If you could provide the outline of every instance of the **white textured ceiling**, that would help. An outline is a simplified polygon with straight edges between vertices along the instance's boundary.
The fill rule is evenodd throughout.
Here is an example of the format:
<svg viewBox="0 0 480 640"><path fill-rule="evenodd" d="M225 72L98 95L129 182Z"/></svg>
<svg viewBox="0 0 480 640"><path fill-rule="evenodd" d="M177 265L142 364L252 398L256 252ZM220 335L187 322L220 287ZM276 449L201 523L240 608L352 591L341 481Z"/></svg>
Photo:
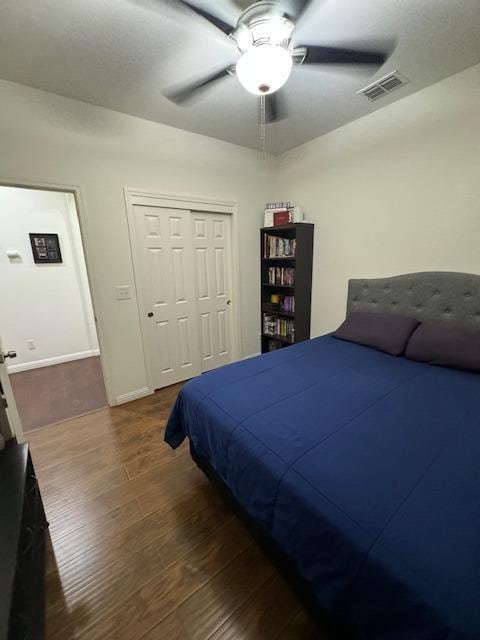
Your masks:
<svg viewBox="0 0 480 640"><path fill-rule="evenodd" d="M126 113L254 148L259 148L258 100L246 92L233 77L219 83L192 104L180 107L171 103L162 95L162 90L234 62L238 56L234 43L205 21L165 0L4 0L0 5L0 77ZM354 69L315 67L295 69L286 86L290 117L268 127L268 150L277 154L345 124L452 74L480 62L480 0L315 0L294 34L297 43L330 44L376 43L394 38L398 44L391 59L372 78ZM410 79L411 83L373 104L355 93L369 81L395 69ZM231 0L196 0L199 6L209 7L224 16L236 16Z"/></svg>

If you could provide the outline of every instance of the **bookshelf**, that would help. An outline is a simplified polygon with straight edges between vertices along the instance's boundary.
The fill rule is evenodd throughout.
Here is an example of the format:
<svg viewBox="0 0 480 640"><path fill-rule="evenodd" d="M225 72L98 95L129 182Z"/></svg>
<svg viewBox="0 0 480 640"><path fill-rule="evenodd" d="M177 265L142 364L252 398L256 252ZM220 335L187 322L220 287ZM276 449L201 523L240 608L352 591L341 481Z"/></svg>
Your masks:
<svg viewBox="0 0 480 640"><path fill-rule="evenodd" d="M311 298L314 225L309 223L293 223L280 226L260 228L261 270L261 351L264 353L306 340L310 338ZM272 302L272 295L277 297L278 302Z"/></svg>

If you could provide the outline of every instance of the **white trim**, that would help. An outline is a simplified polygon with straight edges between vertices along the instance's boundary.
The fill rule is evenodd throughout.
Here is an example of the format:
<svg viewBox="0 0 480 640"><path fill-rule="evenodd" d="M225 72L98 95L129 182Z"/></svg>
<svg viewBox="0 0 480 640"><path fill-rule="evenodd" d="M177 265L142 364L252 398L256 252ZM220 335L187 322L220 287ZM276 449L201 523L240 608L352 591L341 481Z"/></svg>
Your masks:
<svg viewBox="0 0 480 640"><path fill-rule="evenodd" d="M262 355L261 352L260 352L249 355L245 356L244 355L241 359L241 360L245 360L256 357Z"/></svg>
<svg viewBox="0 0 480 640"><path fill-rule="evenodd" d="M99 356L101 352L97 349L90 350L63 355L19 364L7 365L8 374L11 374L33 369L45 367L91 357Z"/></svg>
<svg viewBox="0 0 480 640"><path fill-rule="evenodd" d="M233 214L236 207L236 203L222 200L199 197L178 195L166 194L158 194L146 192L126 188L124 189L125 195L129 197L131 205L150 206L160 206L166 208L177 208L198 211L203 211L209 213L222 213Z"/></svg>
<svg viewBox="0 0 480 640"><path fill-rule="evenodd" d="M231 229L231 252L233 308L232 319L233 330L232 351L232 362L240 360L242 351L241 329L240 264L239 241L238 210L237 203L210 198L167 194L156 194L128 188L124 188L131 256L133 266L138 314L142 337L143 354L149 389L153 393L155 389L152 382L153 378L149 358L147 354L148 345L142 320L141 304L142 288L138 286L141 274L137 261L135 248L136 242L134 212L134 206L154 206L166 208L175 208L210 213L221 213L231 215L232 222Z"/></svg>
<svg viewBox="0 0 480 640"><path fill-rule="evenodd" d="M116 397L116 404L118 405L130 402L137 399L151 395L155 392L154 391L146 387L122 394Z"/></svg>
<svg viewBox="0 0 480 640"><path fill-rule="evenodd" d="M113 392L110 382L110 375L106 358L104 357L107 329L102 316L98 311L100 305L96 303L100 298L97 292L97 286L93 274L93 261L90 252L85 211L84 199L82 195L82 188L77 184L63 184L47 182L41 179L13 179L0 176L0 186L6 186L32 189L56 191L71 193L74 195L75 203L79 222L85 261L87 270L87 276L90 289L91 299L94 312L97 334L100 350L100 357L107 398L109 405L114 405L114 399Z"/></svg>

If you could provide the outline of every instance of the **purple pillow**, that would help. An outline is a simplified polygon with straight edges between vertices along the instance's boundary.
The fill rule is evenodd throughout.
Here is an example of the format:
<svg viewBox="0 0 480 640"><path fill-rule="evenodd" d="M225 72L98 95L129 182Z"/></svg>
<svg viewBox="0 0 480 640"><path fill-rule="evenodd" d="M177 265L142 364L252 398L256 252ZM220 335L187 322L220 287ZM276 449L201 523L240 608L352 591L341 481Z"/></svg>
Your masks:
<svg viewBox="0 0 480 640"><path fill-rule="evenodd" d="M480 331L476 330L458 328L435 324L421 323L411 337L406 350L406 358L435 365L440 365L480 372Z"/></svg>
<svg viewBox="0 0 480 640"><path fill-rule="evenodd" d="M340 339L368 346L395 356L403 354L409 338L419 324L418 319L396 314L384 313L352 312L332 336Z"/></svg>

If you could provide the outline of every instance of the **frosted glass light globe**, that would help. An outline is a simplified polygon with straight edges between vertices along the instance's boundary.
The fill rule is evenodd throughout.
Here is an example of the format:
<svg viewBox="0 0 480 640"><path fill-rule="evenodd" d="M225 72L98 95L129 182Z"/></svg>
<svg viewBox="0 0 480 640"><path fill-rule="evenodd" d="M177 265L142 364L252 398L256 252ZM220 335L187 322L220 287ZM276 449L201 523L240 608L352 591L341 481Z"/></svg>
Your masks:
<svg viewBox="0 0 480 640"><path fill-rule="evenodd" d="M284 48L276 45L266 44L250 47L239 59L236 66L236 73L239 80L246 90L255 95L267 95L273 93L282 87L288 79L291 72L293 63L291 54Z"/></svg>

